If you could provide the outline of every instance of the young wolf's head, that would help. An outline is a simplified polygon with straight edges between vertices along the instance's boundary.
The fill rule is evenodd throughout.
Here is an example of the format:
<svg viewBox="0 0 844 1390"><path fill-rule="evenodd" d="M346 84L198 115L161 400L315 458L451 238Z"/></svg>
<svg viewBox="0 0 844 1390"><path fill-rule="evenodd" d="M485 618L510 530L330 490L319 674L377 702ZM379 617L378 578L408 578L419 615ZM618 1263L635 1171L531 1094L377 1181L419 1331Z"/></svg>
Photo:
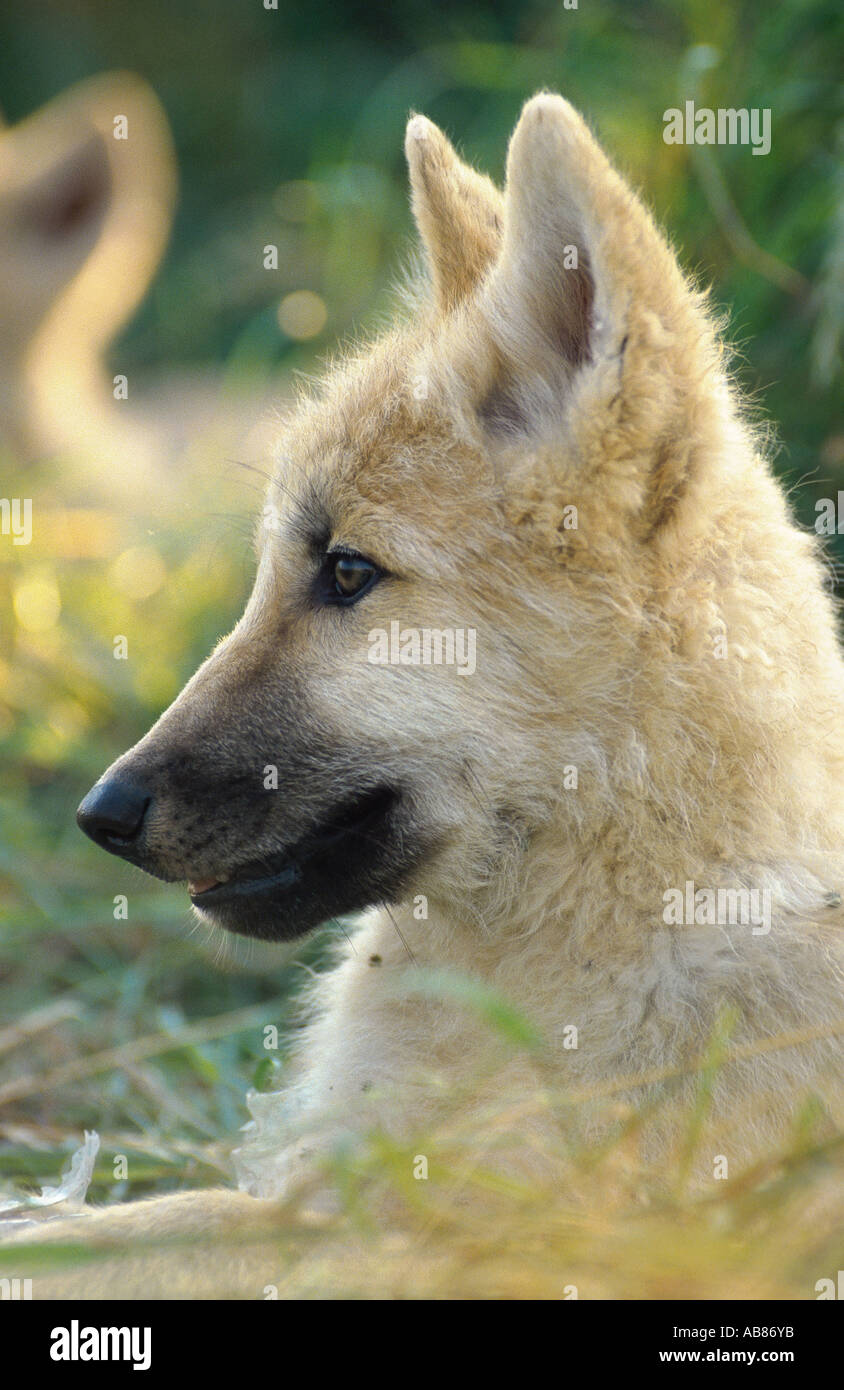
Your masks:
<svg viewBox="0 0 844 1390"><path fill-rule="evenodd" d="M576 873L599 838L624 878L628 847L644 835L649 883L664 843L695 826L696 854L715 857L746 852L748 828L769 847L777 839L780 810L748 816L740 768L752 751L754 796L773 805L765 779L780 777L803 679L832 701L839 670L830 616L807 539L790 527L781 498L738 424L703 298L690 288L649 215L608 161L578 114L558 95L529 100L511 140L505 192L464 165L442 133L421 115L409 120L407 142L414 210L430 267L430 291L409 322L332 372L319 395L303 401L279 443L277 466L260 528L257 581L243 617L145 738L111 767L80 807L79 824L102 846L166 880L187 880L193 904L210 919L234 931L270 938L298 936L327 918L421 893L450 912L494 923L516 899L531 900L530 866L538 844L557 857L553 885ZM801 640L812 648L810 677L798 675L792 649ZM781 701L766 678L772 663L781 673ZM769 709L759 719L760 669ZM721 636L731 643L731 661L720 660Z"/></svg>

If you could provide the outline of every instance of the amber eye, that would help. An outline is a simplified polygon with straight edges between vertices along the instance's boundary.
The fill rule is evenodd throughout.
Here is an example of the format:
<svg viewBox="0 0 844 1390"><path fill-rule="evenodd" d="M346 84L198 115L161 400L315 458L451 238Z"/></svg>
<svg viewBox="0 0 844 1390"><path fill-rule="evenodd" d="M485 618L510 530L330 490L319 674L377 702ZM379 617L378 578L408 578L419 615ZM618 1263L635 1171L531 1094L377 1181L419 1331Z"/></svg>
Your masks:
<svg viewBox="0 0 844 1390"><path fill-rule="evenodd" d="M329 602L350 603L355 601L365 593L381 575L379 568L364 557L353 553L346 552L338 553L326 555L324 598Z"/></svg>

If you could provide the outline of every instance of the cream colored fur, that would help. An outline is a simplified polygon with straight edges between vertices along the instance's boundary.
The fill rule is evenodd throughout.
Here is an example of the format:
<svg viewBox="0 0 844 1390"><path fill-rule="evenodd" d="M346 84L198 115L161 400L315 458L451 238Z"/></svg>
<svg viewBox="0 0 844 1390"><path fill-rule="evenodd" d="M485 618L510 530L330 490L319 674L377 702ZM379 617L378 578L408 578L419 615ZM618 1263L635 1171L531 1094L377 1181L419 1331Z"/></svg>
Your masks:
<svg viewBox="0 0 844 1390"><path fill-rule="evenodd" d="M321 395L304 402L279 446L279 482L270 496L281 517L304 495L326 499L339 536L402 578L375 589L338 637L321 638L312 623L290 632L284 596L299 574L294 545L265 526L258 580L244 618L174 709L214 700L214 672L282 661L304 679L326 733L352 727L363 749L411 787L420 816L439 831L438 848L417 873L406 901L373 911L351 935L335 970L314 982L308 1021L282 1092L251 1099L255 1122L236 1158L241 1185L256 1195L273 1196L337 1134L377 1125L399 1136L436 1126L441 1111L458 1111L481 1137L490 1107L538 1092L583 1103L535 1112L521 1140L543 1162L568 1125L578 1138L604 1133L619 1113L670 1092L643 1131L644 1152L657 1164L669 1153L699 1085L698 1064L728 1015L733 1050L716 1080L702 1173L718 1152L740 1162L781 1143L808 1096L820 1097L829 1127L842 1122L843 669L824 564L816 539L798 530L736 398L705 298L683 278L672 251L575 111L561 97L540 94L526 105L510 146L505 193L465 168L441 132L416 115L406 140L415 210L431 265L433 298L412 320L331 372ZM367 664L366 633L391 623L477 629L477 673ZM692 880L698 888L768 889L773 922L767 935L745 926L666 925L663 894ZM432 989L424 968L469 978L513 1003L541 1038L532 1051L499 1038L451 988Z"/></svg>
<svg viewBox="0 0 844 1390"><path fill-rule="evenodd" d="M326 419L342 409L357 449L356 491L381 496L381 471L393 473L404 566L409 550L427 594L377 618L478 626L479 673L438 685L415 670L346 671L341 698L371 738L390 728L453 840L416 885L431 906L428 920L417 920L411 901L374 914L352 938L336 971L314 988L315 1019L299 1041L299 1073L278 1097L254 1097L255 1126L237 1161L243 1185L265 1195L284 1185L284 1131L302 1124L406 1126L487 1066L503 1096L548 1083L582 1092L618 1079L688 1067L703 1056L723 1009L734 1010L737 1056L718 1080L712 1143L739 1159L781 1139L798 1105L815 1092L841 1120L842 927L842 664L819 546L795 526L735 398L704 298L686 283L666 242L570 105L545 94L528 103L512 140L504 198L464 168L441 133L421 116L410 120L407 147L417 217L430 255L437 296L430 318L349 366L287 442L288 484L305 459L325 456ZM535 1023L546 1045L536 1060L491 1061L489 1037L465 1010L406 993L410 955L419 966L446 967L491 984ZM662 893L692 880L699 887L769 889L774 920L768 935L744 926L666 926ZM490 845L489 805L512 807L510 831ZM475 786L449 786L462 735ZM362 551L381 523L359 498L357 535ZM649 1140L656 1155L672 1140L672 1122L662 1118ZM779 1048L771 1040L808 1030L830 1035ZM562 247L577 246L581 270L561 268ZM564 767L578 767L578 790L564 789ZM688 1101L699 1081L692 1072L676 1093ZM564 1048L564 1028L578 1026L578 1049ZM577 506L577 530L564 530L564 508ZM328 718L342 716L326 689Z"/></svg>

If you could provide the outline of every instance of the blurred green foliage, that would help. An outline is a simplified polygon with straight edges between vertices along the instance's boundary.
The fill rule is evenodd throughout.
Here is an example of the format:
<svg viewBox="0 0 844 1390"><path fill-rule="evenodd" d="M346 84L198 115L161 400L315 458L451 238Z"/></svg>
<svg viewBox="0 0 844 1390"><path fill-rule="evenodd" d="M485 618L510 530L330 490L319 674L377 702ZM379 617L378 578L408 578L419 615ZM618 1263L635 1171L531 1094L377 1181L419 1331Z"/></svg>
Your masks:
<svg viewBox="0 0 844 1390"><path fill-rule="evenodd" d="M392 284L413 243L401 144L407 112L420 109L454 135L464 155L500 180L508 137L524 98L543 85L561 91L586 113L614 158L646 195L688 267L713 284L716 301L730 311L740 377L784 443L777 460L804 524L814 521L814 500L844 485L844 432L839 415L838 345L844 311L844 193L840 171L842 130L837 68L843 25L836 0L785 0L775 6L695 0L581 0L577 8L531 0L440 5L401 0L388 6L321 0L267 11L260 1L47 0L0 18L0 107L14 122L78 79L110 68L137 71L154 85L172 122L180 169L180 205L170 251L151 292L121 345L121 370L205 362L246 380L312 367L337 339L376 327L390 311ZM185 896L103 856L75 830L74 808L95 777L146 729L240 610L250 582L249 513L259 505L260 478L213 458L174 478L171 491L120 508L112 498L85 497L107 539L97 554L80 554L57 527L37 532L30 548L3 551L0 567L0 718L3 786L0 835L3 922L0 1017L28 1019L24 1039L0 1035L0 1068L12 1079L45 1074L92 1051L265 1000L270 1023L322 945L311 944L290 964L267 952L219 971L201 940L188 936ZM98 1127L113 1147L143 1135L149 1164L133 1169L132 1189L200 1179L212 1169L209 1146L245 1118L240 1097L249 1078L269 1083L260 1029L253 1027L59 1085L31 1089L6 1108L2 1165L9 1174L38 1167L37 1146L76 1141L83 1124ZM763 159L738 146L706 151L663 143L663 111L690 97L708 107L770 107L773 150ZM24 474L2 459L3 495L33 496L57 518L79 506L77 483L49 461ZM328 310L324 329L305 344L279 327L278 301L298 289L317 293ZM57 621L33 632L16 623L12 597L32 582L58 597ZM121 580L120 557L139 549L160 580L146 595ZM52 1000L68 1000L69 1015L42 1029L37 1010ZM270 241L280 246L280 270L263 270L260 251ZM131 660L113 660L113 635L128 635ZM129 896L129 920L113 919L113 897ZM121 1196L106 1167L100 1182Z"/></svg>

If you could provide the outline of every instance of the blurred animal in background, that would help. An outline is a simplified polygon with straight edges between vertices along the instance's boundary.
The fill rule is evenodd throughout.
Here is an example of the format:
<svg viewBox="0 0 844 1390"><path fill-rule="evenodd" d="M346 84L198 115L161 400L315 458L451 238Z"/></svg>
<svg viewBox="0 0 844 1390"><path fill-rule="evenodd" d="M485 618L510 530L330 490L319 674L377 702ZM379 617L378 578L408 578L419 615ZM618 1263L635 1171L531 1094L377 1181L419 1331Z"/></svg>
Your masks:
<svg viewBox="0 0 844 1390"><path fill-rule="evenodd" d="M150 285L168 241L176 194L176 165L168 123L156 95L143 80L129 73L108 73L81 82L15 126L0 132L0 436L24 460L55 452L92 464L145 462L156 447L155 432L144 427L117 397L106 359L111 344L136 309Z"/></svg>

